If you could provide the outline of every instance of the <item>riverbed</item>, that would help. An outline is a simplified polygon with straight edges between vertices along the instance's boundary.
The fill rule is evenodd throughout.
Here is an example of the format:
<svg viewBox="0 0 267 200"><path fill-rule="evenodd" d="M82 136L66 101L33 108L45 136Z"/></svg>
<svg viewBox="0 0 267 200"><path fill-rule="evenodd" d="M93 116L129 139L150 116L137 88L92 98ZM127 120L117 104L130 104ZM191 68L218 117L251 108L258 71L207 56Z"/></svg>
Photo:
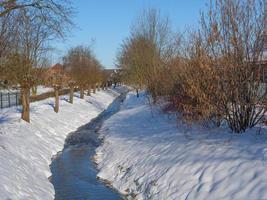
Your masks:
<svg viewBox="0 0 267 200"><path fill-rule="evenodd" d="M125 98L126 92L117 97L111 105L97 117L87 124L81 127L67 137L63 151L58 153L53 159L50 167L52 174L50 181L54 185L55 191L55 200L117 200L122 199L122 196L96 177L98 172L92 158L95 154L95 149L102 143L98 137L98 132L103 122L119 111L121 104Z"/></svg>

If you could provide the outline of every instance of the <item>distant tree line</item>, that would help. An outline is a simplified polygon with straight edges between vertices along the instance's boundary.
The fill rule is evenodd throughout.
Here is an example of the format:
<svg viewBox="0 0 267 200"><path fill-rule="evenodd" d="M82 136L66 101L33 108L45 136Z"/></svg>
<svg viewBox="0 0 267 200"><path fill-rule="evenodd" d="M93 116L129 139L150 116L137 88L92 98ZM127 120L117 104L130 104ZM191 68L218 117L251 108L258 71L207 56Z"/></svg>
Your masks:
<svg viewBox="0 0 267 200"><path fill-rule="evenodd" d="M182 34L172 32L168 18L161 15L159 11L152 9L146 10L134 24L130 35L123 43L118 54L118 64L123 71L124 81L133 86L137 92L137 97L140 89L148 89L155 104L159 98L165 98L169 102L168 108L181 113L184 119L188 121L214 122L218 127L225 120L233 132L241 133L263 121L266 111L266 88L262 82L264 68L263 57L263 51L265 34L264 0L252 0L248 1L238 0L209 0L207 12L201 13L199 28Z"/></svg>

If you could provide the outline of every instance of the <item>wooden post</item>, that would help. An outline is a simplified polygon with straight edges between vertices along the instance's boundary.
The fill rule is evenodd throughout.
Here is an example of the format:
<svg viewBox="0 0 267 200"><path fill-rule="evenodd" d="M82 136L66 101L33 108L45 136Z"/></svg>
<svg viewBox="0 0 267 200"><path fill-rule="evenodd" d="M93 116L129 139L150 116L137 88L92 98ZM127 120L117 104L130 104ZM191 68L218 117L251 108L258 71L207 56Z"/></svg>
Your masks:
<svg viewBox="0 0 267 200"><path fill-rule="evenodd" d="M11 106L10 97L10 93L8 91L8 104L10 108Z"/></svg>

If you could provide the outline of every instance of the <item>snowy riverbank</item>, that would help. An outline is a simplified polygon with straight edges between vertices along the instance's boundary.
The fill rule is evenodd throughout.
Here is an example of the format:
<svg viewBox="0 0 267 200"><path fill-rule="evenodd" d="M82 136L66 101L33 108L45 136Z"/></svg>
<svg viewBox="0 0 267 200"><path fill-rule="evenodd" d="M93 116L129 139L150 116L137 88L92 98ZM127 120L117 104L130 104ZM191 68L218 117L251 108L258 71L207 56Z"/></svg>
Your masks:
<svg viewBox="0 0 267 200"><path fill-rule="evenodd" d="M64 142L67 135L82 125L86 124L100 113L113 101L115 97L119 95L117 92L109 90L98 92L91 97L85 96L84 100L78 98L78 92L75 96L73 105L66 101L67 97L62 96L60 102L60 110L57 115L53 110L54 99L52 98L37 102L31 104L31 123L29 124L20 119L20 108L16 107L0 110L0 198L1 200L12 199L12 200L31 199L37 199L44 200L49 199L54 199L54 190L53 185L49 182L48 178L51 174L49 166L51 162L51 157L63 148Z"/></svg>
<svg viewBox="0 0 267 200"><path fill-rule="evenodd" d="M101 130L101 134L104 139L103 145L97 149L96 161L100 170L98 176L110 182L112 186L121 192L137 199L155 199L159 200L196 199L201 200L212 199L245 199L252 200L267 199L267 132L265 127L262 127L260 134L258 128L248 131L243 135L234 135L225 128L217 128L211 129L195 126L191 127L183 124L177 124L175 118L162 113L159 108L150 108L146 97L136 98L132 92L127 97L122 107L122 110L105 122Z"/></svg>

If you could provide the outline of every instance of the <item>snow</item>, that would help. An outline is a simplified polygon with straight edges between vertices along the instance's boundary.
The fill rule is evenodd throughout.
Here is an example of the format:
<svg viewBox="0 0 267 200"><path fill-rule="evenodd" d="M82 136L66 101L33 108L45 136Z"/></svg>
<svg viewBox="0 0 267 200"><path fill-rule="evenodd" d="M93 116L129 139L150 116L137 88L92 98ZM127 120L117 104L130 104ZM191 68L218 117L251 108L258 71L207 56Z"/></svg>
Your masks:
<svg viewBox="0 0 267 200"><path fill-rule="evenodd" d="M129 93L120 111L105 122L100 131L104 141L102 145L97 148L95 159L98 165L99 171L98 177L108 182L116 189L129 197L133 197L137 199L175 200L180 199L212 199L246 199L250 200L263 199L267 199L267 139L266 128L262 126L252 129L241 135L231 133L226 127L216 128L209 128L198 125L188 125L182 122L178 123L174 115L162 113L160 106L150 107L147 98L144 94L138 99L133 93Z"/></svg>
<svg viewBox="0 0 267 200"><path fill-rule="evenodd" d="M37 86L37 94L35 95L38 95L49 92L54 91L55 90L51 87L47 87L40 85L41 86Z"/></svg>
<svg viewBox="0 0 267 200"><path fill-rule="evenodd" d="M35 95L38 95L49 92L53 91L53 88L51 87L47 87L42 85L38 85L40 86L37 86L37 94ZM20 91L17 89L0 89L0 92L4 94L11 93L15 93ZM31 93L33 92L31 91L30 91Z"/></svg>
<svg viewBox="0 0 267 200"><path fill-rule="evenodd" d="M79 93L75 93L74 104L69 104L67 101L68 96L61 96L59 112L56 114L53 110L54 99L50 98L39 102L31 103L31 122L30 124L20 120L20 107L9 108L0 110L0 199L2 200L13 199L11 200L32 199L49 200L54 198L54 190L53 186L48 179L51 175L49 164L50 166L52 156L63 149L65 138L70 132L74 131L79 127L87 123L105 109L119 93L109 90L98 92L91 97L85 96L84 100L78 98Z"/></svg>

